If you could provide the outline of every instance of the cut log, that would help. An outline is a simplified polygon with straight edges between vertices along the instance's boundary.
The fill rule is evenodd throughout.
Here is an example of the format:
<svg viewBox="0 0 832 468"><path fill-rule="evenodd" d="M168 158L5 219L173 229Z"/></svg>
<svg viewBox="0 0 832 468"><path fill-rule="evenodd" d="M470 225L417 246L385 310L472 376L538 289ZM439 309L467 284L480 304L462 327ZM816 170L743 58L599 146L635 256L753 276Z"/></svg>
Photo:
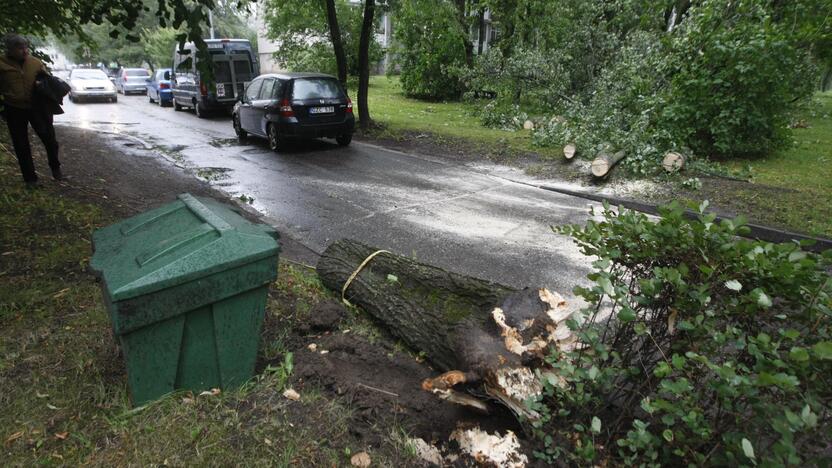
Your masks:
<svg viewBox="0 0 832 468"><path fill-rule="evenodd" d="M577 149L576 144L572 143L568 143L570 144L565 145L563 149L563 154L565 158L565 159L570 160L574 158L574 157L577 153Z"/></svg>
<svg viewBox="0 0 832 468"><path fill-rule="evenodd" d="M520 291L495 283L454 273L404 257L388 253L376 254L368 263L364 261L379 250L344 238L332 244L324 251L317 265L318 275L326 287L344 294L351 303L362 308L392 334L414 350L424 352L426 356L444 374L422 382L422 388L450 401L481 409L487 408L482 403L455 390L454 386L473 385L499 401L523 418L534 419L537 415L522 403L528 398L538 395L542 389L539 374L524 364L533 361L541 363L550 345L564 350L578 347L577 340L565 323L570 314L562 298L544 289L527 289Z"/></svg>
<svg viewBox="0 0 832 468"><path fill-rule="evenodd" d="M598 154L591 164L591 171L593 176L599 178L607 176L613 167L621 161L626 155L623 150L615 153L614 154L608 151L603 151Z"/></svg>
<svg viewBox="0 0 832 468"><path fill-rule="evenodd" d="M671 151L664 154L662 165L666 172L670 173L674 173L680 171L683 167L686 159L684 155L680 153Z"/></svg>

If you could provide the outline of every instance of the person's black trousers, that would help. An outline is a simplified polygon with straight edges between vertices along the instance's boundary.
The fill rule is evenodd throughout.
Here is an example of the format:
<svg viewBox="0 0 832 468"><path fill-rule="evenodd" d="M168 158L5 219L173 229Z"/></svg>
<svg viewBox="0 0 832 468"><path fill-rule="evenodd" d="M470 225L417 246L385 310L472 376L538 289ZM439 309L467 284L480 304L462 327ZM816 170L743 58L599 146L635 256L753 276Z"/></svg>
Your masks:
<svg viewBox="0 0 832 468"><path fill-rule="evenodd" d="M53 115L40 109L20 109L5 105L5 116L15 152L24 181L29 182L34 182L38 179L35 170L28 133L29 123L46 148L50 170L55 171L60 168L58 153L59 148L53 124Z"/></svg>

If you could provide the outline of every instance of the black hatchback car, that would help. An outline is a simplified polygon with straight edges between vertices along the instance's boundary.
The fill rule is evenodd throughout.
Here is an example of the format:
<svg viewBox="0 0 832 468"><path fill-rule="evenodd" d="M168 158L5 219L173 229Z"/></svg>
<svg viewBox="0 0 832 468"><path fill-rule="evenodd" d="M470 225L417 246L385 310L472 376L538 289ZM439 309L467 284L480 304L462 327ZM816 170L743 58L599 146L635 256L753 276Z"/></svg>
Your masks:
<svg viewBox="0 0 832 468"><path fill-rule="evenodd" d="M340 82L333 76L316 73L281 73L261 75L251 82L233 109L232 118L235 131L239 138L244 138L249 134L266 137L272 150L278 150L286 139L295 138L315 138L324 137L335 138L339 146L347 146L351 141L355 123L352 103Z"/></svg>

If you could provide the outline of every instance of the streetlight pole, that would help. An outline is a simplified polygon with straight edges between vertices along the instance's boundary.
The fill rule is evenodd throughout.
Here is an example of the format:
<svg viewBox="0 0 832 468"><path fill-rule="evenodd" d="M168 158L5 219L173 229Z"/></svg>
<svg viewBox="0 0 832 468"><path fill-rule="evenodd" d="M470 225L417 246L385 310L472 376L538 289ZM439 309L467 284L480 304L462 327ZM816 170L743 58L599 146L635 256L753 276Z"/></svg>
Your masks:
<svg viewBox="0 0 832 468"><path fill-rule="evenodd" d="M213 39L215 38L214 33L214 28L213 21L212 10L209 9L209 15L208 13L209 18L210 34L210 38Z"/></svg>

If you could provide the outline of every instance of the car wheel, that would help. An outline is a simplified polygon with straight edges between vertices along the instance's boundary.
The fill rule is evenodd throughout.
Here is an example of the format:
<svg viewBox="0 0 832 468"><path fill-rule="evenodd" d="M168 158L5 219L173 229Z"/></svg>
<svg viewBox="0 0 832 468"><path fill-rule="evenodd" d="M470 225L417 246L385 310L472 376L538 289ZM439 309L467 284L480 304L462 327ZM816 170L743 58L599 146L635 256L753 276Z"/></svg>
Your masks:
<svg viewBox="0 0 832 468"><path fill-rule="evenodd" d="M118 102L118 98L119 97L115 96L111 98L112 103L116 103Z"/></svg>
<svg viewBox="0 0 832 468"><path fill-rule="evenodd" d="M350 134L343 134L345 135L340 135L336 137L336 141L338 145L344 147L349 145L352 139L352 135Z"/></svg>
<svg viewBox="0 0 832 468"><path fill-rule="evenodd" d="M273 124L269 124L267 130L267 134L268 138L269 148L274 151L280 151L282 144L277 127Z"/></svg>
<svg viewBox="0 0 832 468"><path fill-rule="evenodd" d="M199 103L198 102L194 105L194 109L195 115L199 118L205 118L206 116L205 110L203 106Z"/></svg>
<svg viewBox="0 0 832 468"><path fill-rule="evenodd" d="M160 97L157 101L160 107L165 107L165 101Z"/></svg>
<svg viewBox="0 0 832 468"><path fill-rule="evenodd" d="M152 104L153 102L154 104L154 101L151 95L149 94L151 93L147 93L148 101L148 102Z"/></svg>
<svg viewBox="0 0 832 468"><path fill-rule="evenodd" d="M239 116L236 114L232 114L232 119L234 130L236 134L239 139L245 139L247 136L247 132L242 129L239 119Z"/></svg>

